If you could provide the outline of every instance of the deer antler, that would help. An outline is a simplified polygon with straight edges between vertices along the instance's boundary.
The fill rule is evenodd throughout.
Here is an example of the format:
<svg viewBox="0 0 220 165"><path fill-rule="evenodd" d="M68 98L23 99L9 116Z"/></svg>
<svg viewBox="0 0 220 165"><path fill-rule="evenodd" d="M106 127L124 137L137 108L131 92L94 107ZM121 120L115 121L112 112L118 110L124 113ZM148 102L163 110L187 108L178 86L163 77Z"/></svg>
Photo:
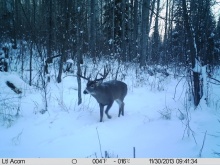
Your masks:
<svg viewBox="0 0 220 165"><path fill-rule="evenodd" d="M85 77L79 74L76 75L79 76L79 77L89 81L91 77Z"/></svg>
<svg viewBox="0 0 220 165"><path fill-rule="evenodd" d="M110 68L106 66L104 66L104 73L103 74L99 73L97 75L99 74L103 77L98 79L97 80L97 76L96 75L95 81L105 80L104 79L106 78L110 71Z"/></svg>
<svg viewBox="0 0 220 165"><path fill-rule="evenodd" d="M86 77L81 75L77 73L77 77L78 76L86 80L90 81L91 75L91 73L89 77ZM86 69L85 67L84 75L86 75Z"/></svg>

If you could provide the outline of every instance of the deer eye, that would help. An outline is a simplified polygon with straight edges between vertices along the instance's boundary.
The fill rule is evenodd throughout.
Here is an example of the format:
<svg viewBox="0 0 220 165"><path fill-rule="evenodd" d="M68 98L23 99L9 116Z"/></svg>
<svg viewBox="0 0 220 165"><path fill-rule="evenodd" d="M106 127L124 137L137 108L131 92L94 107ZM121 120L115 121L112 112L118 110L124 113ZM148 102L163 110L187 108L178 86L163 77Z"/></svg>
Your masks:
<svg viewBox="0 0 220 165"><path fill-rule="evenodd" d="M95 86L95 84L91 84L91 86L89 87L94 88Z"/></svg>

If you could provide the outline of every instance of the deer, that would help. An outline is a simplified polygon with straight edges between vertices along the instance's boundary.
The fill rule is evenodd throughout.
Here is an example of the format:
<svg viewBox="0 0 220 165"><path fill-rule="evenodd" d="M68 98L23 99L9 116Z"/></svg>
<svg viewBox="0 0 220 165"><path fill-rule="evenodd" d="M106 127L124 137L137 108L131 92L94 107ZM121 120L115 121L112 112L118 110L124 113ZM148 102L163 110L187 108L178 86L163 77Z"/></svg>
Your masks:
<svg viewBox="0 0 220 165"><path fill-rule="evenodd" d="M108 113L113 104L114 100L115 101L117 102L119 106L119 110L118 117L120 117L120 115L124 116L124 99L127 94L127 84L121 81L116 80L112 80L104 82L103 81L107 76L109 73L110 69L105 67L104 68L104 72L103 74L99 73L97 74L94 80L91 80L91 75L88 77L83 76L79 74L77 74L79 77L84 79L87 80L87 84L85 89L83 92L83 94L91 94L96 100L99 104L100 110L100 122L104 121L103 120L103 117L104 107L107 106L105 110L105 114L107 115L108 119L111 119L111 117ZM101 78L97 79L97 75L101 75Z"/></svg>

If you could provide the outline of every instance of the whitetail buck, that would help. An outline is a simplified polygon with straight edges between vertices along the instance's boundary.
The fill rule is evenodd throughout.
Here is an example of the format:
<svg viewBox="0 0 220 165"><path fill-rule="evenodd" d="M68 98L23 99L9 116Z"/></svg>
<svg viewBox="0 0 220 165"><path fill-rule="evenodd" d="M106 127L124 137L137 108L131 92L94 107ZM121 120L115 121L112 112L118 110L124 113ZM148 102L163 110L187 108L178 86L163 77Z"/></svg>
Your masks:
<svg viewBox="0 0 220 165"><path fill-rule="evenodd" d="M109 72L109 68L108 71L105 66L104 70L104 74L99 74L103 77L98 79L97 78L97 73L95 80L90 80L91 76L89 77L85 77L81 75L77 75L80 77L84 79L88 80L86 88L83 92L85 94L90 94L96 99L99 104L100 108L100 123L101 121L102 123L103 117L104 106L107 106L105 110L105 113L110 120L111 118L111 117L108 113L108 112L112 105L115 100L117 102L119 106L119 110L118 117L120 117L121 113L123 117L124 115L124 103L123 101L127 93L127 86L124 82L116 80L106 81L108 82L103 82L103 81L107 76Z"/></svg>

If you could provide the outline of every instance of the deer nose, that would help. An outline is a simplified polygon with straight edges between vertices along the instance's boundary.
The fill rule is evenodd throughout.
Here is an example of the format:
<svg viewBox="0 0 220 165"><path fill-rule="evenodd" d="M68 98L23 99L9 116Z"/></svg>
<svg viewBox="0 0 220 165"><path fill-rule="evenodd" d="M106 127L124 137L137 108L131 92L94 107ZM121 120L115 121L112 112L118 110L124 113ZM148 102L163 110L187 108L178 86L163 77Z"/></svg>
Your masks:
<svg viewBox="0 0 220 165"><path fill-rule="evenodd" d="M85 90L84 89L83 94L88 94L87 90Z"/></svg>

